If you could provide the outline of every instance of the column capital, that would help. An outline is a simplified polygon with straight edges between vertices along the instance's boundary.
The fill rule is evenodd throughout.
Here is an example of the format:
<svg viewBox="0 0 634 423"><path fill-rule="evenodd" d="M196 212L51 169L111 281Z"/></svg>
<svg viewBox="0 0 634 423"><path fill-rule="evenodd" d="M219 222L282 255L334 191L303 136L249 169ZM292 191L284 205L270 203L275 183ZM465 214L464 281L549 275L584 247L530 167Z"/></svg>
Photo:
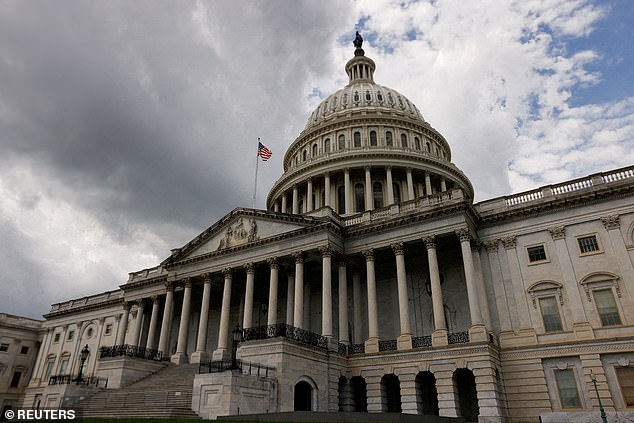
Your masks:
<svg viewBox="0 0 634 423"><path fill-rule="evenodd" d="M144 299L142 298L137 300L136 299L135 303L137 307L142 307L140 308L144 307Z"/></svg>
<svg viewBox="0 0 634 423"><path fill-rule="evenodd" d="M512 236L508 236L501 239L502 244L503 244L505 249L512 249L516 247L516 245L517 237L514 235L510 235Z"/></svg>
<svg viewBox="0 0 634 423"><path fill-rule="evenodd" d="M324 257L332 257L333 253L333 251L329 243L327 245L319 247L319 251L323 258Z"/></svg>
<svg viewBox="0 0 634 423"><path fill-rule="evenodd" d="M267 263L268 263L271 269L278 269L279 267L278 258L276 257L271 257L267 259Z"/></svg>
<svg viewBox="0 0 634 423"><path fill-rule="evenodd" d="M201 275L205 284L209 283L209 285L212 281L212 273L210 272L208 272Z"/></svg>
<svg viewBox="0 0 634 423"><path fill-rule="evenodd" d="M365 165L364 168L365 171L369 171L371 170L371 166L369 165Z"/></svg>
<svg viewBox="0 0 634 423"><path fill-rule="evenodd" d="M455 234L456 234L460 241L460 242L471 241L473 238L469 229L470 228L464 227L466 228L462 228L455 230Z"/></svg>
<svg viewBox="0 0 634 423"><path fill-rule="evenodd" d="M255 270L255 267L253 263L252 262L248 262L243 265L243 266L247 274L254 274Z"/></svg>
<svg viewBox="0 0 634 423"><path fill-rule="evenodd" d="M187 277L183 279L183 283L185 288L191 288L192 286L192 282L191 277Z"/></svg>
<svg viewBox="0 0 634 423"><path fill-rule="evenodd" d="M427 236L422 238L422 239L427 249L435 249L436 247L436 236L434 235L431 235Z"/></svg>
<svg viewBox="0 0 634 423"><path fill-rule="evenodd" d="M612 229L616 229L620 228L620 218L618 214L614 214L616 215L610 215L601 217L600 219L606 230Z"/></svg>
<svg viewBox="0 0 634 423"><path fill-rule="evenodd" d="M488 240L483 242L485 249L486 247L487 252L492 252L497 251L499 242L498 238L494 240Z"/></svg>
<svg viewBox="0 0 634 423"><path fill-rule="evenodd" d="M404 255L404 246L403 242L397 242L390 245L396 256L397 255Z"/></svg>
<svg viewBox="0 0 634 423"><path fill-rule="evenodd" d="M151 297L153 305L158 305L159 303L159 297L156 295L154 295Z"/></svg>
<svg viewBox="0 0 634 423"><path fill-rule="evenodd" d="M559 226L548 228L548 230L553 240L562 239L566 238L565 237L565 225L560 225L562 226Z"/></svg>
<svg viewBox="0 0 634 423"><path fill-rule="evenodd" d="M166 293L168 291L174 291L174 281L169 280L164 283L166 289Z"/></svg>
<svg viewBox="0 0 634 423"><path fill-rule="evenodd" d="M385 165L385 169L389 171L391 171L392 167L391 165L387 165L386 167Z"/></svg>
<svg viewBox="0 0 634 423"><path fill-rule="evenodd" d="M347 262L348 262L345 256L339 255L337 257L337 266L340 267L347 267Z"/></svg>
<svg viewBox="0 0 634 423"><path fill-rule="evenodd" d="M131 303L129 301L125 301L125 299L122 303L123 309L125 311L129 311L131 307Z"/></svg>
<svg viewBox="0 0 634 423"><path fill-rule="evenodd" d="M222 271L223 275L225 279L232 279L233 269L228 267L227 268L223 268Z"/></svg>
<svg viewBox="0 0 634 423"><path fill-rule="evenodd" d="M374 250L372 249L369 249L362 251L363 256L364 255L366 262L370 261L374 261Z"/></svg>
<svg viewBox="0 0 634 423"><path fill-rule="evenodd" d="M295 261L295 263L303 263L304 261L304 252L300 250L301 251L294 252L292 255Z"/></svg>

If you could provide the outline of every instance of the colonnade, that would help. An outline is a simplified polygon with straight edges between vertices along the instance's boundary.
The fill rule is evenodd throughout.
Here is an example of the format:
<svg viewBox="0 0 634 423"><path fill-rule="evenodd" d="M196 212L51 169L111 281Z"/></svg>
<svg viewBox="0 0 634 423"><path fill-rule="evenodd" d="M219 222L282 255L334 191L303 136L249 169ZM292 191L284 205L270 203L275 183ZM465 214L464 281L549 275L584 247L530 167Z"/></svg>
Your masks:
<svg viewBox="0 0 634 423"><path fill-rule="evenodd" d="M212 273L204 273L195 279L202 279L203 285L195 352L187 351L189 327L189 320L192 313L192 277L177 282L183 285L183 297L177 339L176 352L172 356L172 361L178 363L206 361L210 356L213 360L227 359L229 354L230 316L233 279L236 268L226 268L221 271L224 280L217 346L211 355L207 349L207 340ZM349 345L347 268L349 263L344 256L335 252L329 244L317 248L321 260L322 274L321 335L332 340L334 336L333 309L333 272L336 276L338 289L338 341ZM278 322L277 310L280 261L292 258L292 265L286 272L288 276L286 324L302 329L307 329L304 313L305 302L304 281L307 252L297 251L287 258L271 257L266 260L269 268L268 306L267 324L272 325ZM426 249L430 276L434 331L432 335L432 345L447 345L448 341L436 247L436 236L430 235L421 239ZM467 228L456 231L461 246L471 323L470 336L473 340L485 340L486 335L476 288L476 279L470 242L471 236ZM398 241L389 246L395 259L400 334L397 340L397 350L412 349L412 340L404 244ZM365 351L369 353L379 351L379 316L375 270L375 249L370 248L363 251L366 272L367 318L368 337L365 342ZM174 311L174 289L176 281L166 283L165 302L158 343L156 337L159 314L159 297L152 297L152 309L145 348L167 352ZM256 265L250 262L243 265L246 275L246 285L244 293L242 328L253 327L253 305ZM353 326L357 332L362 324L361 306L361 287L359 271L354 271L352 284ZM133 345L139 345L144 307L143 301L137 301L138 313L129 343ZM116 339L116 345L123 345L130 308L129 302L124 308ZM333 256L336 264L333 269Z"/></svg>
<svg viewBox="0 0 634 423"><path fill-rule="evenodd" d="M336 210L341 214L350 214L368 211L404 201L414 200L416 197L427 196L447 190L448 184L446 178L441 175L435 175L427 171L415 170L411 167L395 168L391 166L377 167L366 166L360 169L354 168L346 168L341 172L326 172L321 175L313 177L294 185L288 190L281 193L273 202L273 211L277 212L298 214L307 213L319 208L328 206ZM363 185L363 191L357 194L354 187L358 184ZM357 206L357 196L360 204L360 194L363 198L361 209ZM340 200L339 191L342 187L344 192L344 198ZM353 176L363 170L363 175ZM398 177L394 176L393 171L397 171Z"/></svg>

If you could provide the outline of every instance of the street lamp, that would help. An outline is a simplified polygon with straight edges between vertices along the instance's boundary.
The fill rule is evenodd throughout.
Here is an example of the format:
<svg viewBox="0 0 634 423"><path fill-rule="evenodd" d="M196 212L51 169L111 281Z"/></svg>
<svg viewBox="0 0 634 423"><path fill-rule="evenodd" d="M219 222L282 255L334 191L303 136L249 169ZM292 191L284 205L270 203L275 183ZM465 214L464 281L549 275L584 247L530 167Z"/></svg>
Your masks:
<svg viewBox="0 0 634 423"><path fill-rule="evenodd" d="M242 340L242 331L239 324L235 324L237 325L233 331L232 356L231 369L236 369L238 368L237 363L237 351L238 345Z"/></svg>
<svg viewBox="0 0 634 423"><path fill-rule="evenodd" d="M83 372L86 361L90 353L87 343L84 348L81 350L80 355L80 363L79 374L77 379L78 383L83 381Z"/></svg>
<svg viewBox="0 0 634 423"><path fill-rule="evenodd" d="M607 423L607 419L605 411L602 405L597 386L596 377L596 376L591 370L590 373L590 377L593 383L594 387L597 397L600 410L601 414L601 418L603 423Z"/></svg>

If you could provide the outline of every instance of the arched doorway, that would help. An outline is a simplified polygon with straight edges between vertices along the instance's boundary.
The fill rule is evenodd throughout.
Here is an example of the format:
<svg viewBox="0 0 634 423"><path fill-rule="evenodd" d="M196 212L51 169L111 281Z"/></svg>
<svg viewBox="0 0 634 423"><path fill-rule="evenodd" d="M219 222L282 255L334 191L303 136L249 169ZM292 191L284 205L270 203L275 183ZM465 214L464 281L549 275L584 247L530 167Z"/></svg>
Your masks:
<svg viewBox="0 0 634 423"><path fill-rule="evenodd" d="M465 368L455 370L453 378L456 398L456 404L462 418L463 416L467 422L477 422L479 413L475 377L472 371Z"/></svg>
<svg viewBox="0 0 634 423"><path fill-rule="evenodd" d="M356 412L367 412L367 388L366 383L364 378L360 376L355 376L350 379L350 383L352 391L354 406Z"/></svg>
<svg viewBox="0 0 634 423"><path fill-rule="evenodd" d="M436 383L436 379L432 373L428 371L418 373L416 377L416 389L419 414L428 415L439 415L438 398Z"/></svg>
<svg viewBox="0 0 634 423"><path fill-rule="evenodd" d="M381 380L381 387L383 407L383 411L392 412L402 412L401 405L400 382L397 376L393 374L386 374Z"/></svg>
<svg viewBox="0 0 634 423"><path fill-rule="evenodd" d="M312 387L308 382L304 381L300 381L295 385L294 394L294 411L312 411Z"/></svg>

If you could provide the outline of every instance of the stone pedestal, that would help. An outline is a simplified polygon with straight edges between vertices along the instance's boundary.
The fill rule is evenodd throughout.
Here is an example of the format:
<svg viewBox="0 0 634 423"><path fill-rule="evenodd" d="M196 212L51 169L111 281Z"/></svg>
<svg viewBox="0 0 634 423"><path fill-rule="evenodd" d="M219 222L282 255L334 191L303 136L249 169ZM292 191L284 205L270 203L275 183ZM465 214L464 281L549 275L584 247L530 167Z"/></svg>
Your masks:
<svg viewBox="0 0 634 423"><path fill-rule="evenodd" d="M180 352L176 352L173 356L172 354L170 361L176 365L180 365L189 363L188 355L186 353Z"/></svg>
<svg viewBox="0 0 634 423"><path fill-rule="evenodd" d="M448 344L447 330L443 329L436 329L432 334L432 346L436 347L437 346L447 346Z"/></svg>
<svg viewBox="0 0 634 423"><path fill-rule="evenodd" d="M469 330L469 342L488 342L488 335L485 327L482 323L477 325L472 325Z"/></svg>
<svg viewBox="0 0 634 423"><path fill-rule="evenodd" d="M365 353L374 353L379 352L379 338L371 338L365 341Z"/></svg>
<svg viewBox="0 0 634 423"><path fill-rule="evenodd" d="M205 362L208 360L208 354L204 351L197 351L191 354L190 363L194 363L197 364Z"/></svg>
<svg viewBox="0 0 634 423"><path fill-rule="evenodd" d="M219 361L226 360L230 359L230 352L228 349L224 348L219 348L214 351L212 355L212 361Z"/></svg>
<svg viewBox="0 0 634 423"><path fill-rule="evenodd" d="M411 350L412 348L412 338L411 334L401 334L397 339L397 350L400 351L407 350Z"/></svg>
<svg viewBox="0 0 634 423"><path fill-rule="evenodd" d="M594 333L591 325L587 322L574 322L573 325L573 330L575 334L575 340L590 340L595 339Z"/></svg>

